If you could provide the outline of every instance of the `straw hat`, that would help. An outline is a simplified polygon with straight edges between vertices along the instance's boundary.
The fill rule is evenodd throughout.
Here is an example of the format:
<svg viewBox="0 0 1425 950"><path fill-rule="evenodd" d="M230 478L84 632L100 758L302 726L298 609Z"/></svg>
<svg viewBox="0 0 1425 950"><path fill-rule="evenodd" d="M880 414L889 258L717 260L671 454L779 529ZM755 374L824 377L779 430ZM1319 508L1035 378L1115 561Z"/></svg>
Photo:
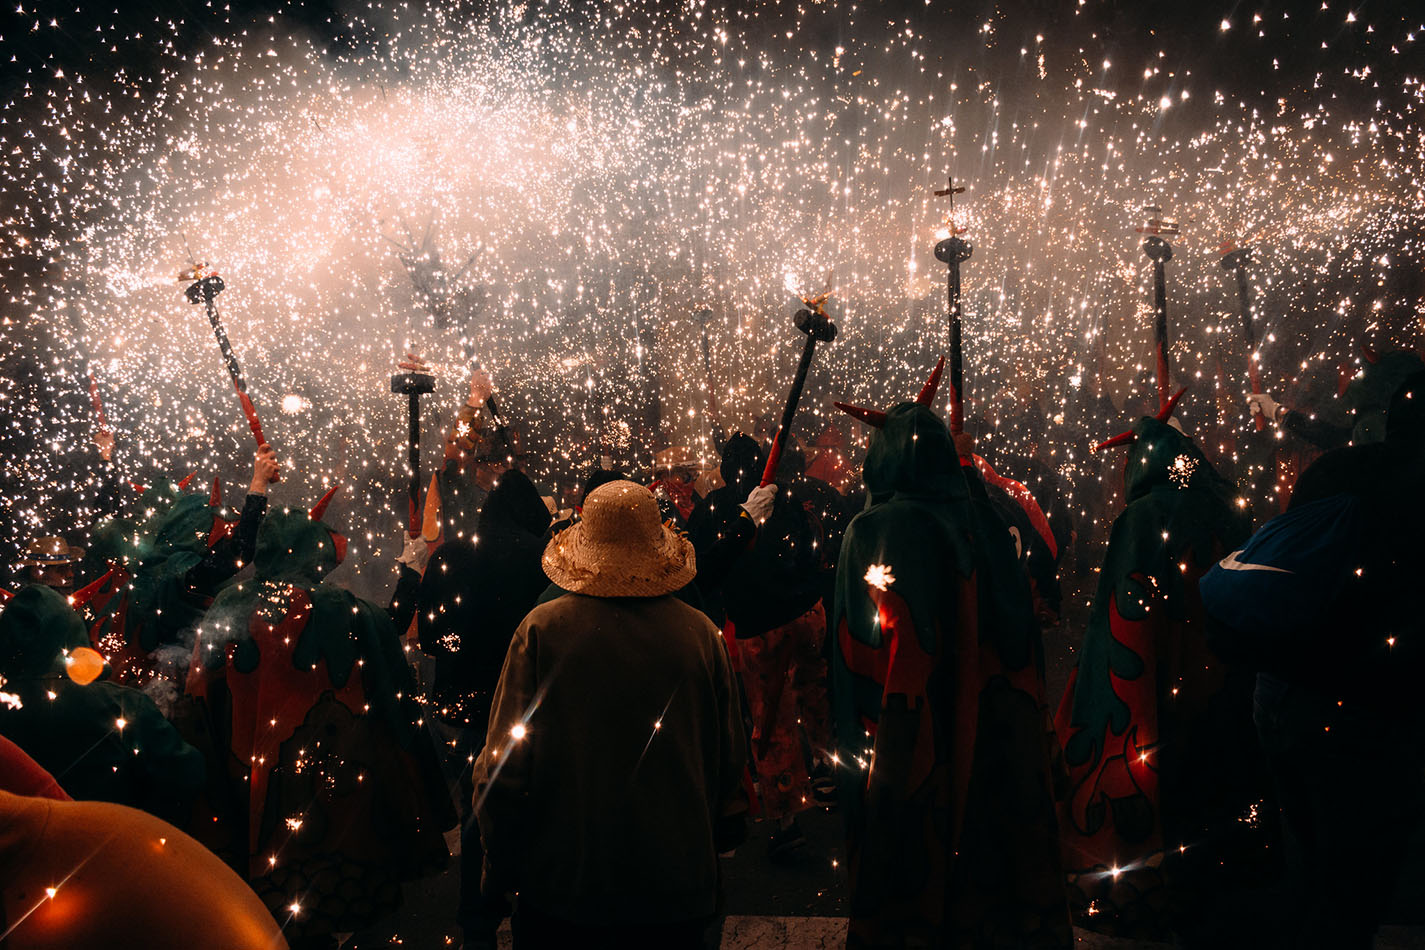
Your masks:
<svg viewBox="0 0 1425 950"><path fill-rule="evenodd" d="M662 595L684 587L696 575L695 556L690 541L661 522L657 503L648 489L629 481L613 481L597 488L585 499L581 521L556 535L545 549L542 562L546 575L556 584L567 591L600 597L648 597Z"/></svg>
<svg viewBox="0 0 1425 950"><path fill-rule="evenodd" d="M16 562L15 566L19 568L75 563L83 558L84 549L70 546L63 537L51 536L35 539L27 545L23 559Z"/></svg>

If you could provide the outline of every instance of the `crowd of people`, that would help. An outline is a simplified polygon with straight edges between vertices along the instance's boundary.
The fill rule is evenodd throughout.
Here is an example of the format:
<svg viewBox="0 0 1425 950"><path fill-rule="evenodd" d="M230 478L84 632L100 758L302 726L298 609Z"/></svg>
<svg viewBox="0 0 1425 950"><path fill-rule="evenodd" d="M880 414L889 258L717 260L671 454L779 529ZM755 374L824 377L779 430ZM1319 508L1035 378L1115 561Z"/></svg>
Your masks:
<svg viewBox="0 0 1425 950"><path fill-rule="evenodd" d="M517 948L715 946L723 910L720 856L744 845L749 819L769 823L767 861L783 862L807 844L798 814L835 807L845 820L850 947L1069 948L1074 926L1195 946L1370 947L1424 799L1418 682L1425 615L1409 591L1422 569L1425 361L1397 352L1373 355L1341 395L1345 419L1254 394L1246 407L1272 423L1258 447L1185 433L1168 399L1099 448L1124 457L1101 538L1038 439L999 439L996 420L976 416L958 433L934 410L942 364L914 398L880 409L838 404L869 435L859 473L830 429L804 446L789 433L733 433L714 472L672 452L651 473L595 468L565 511L526 474L512 435L490 411L491 378L478 371L446 439L444 460L404 541L390 602L375 604L330 581L347 541L325 518L336 485L309 510L267 504L281 463L262 446L239 513L185 482L111 489L112 509L80 552L61 537L35 539L0 616L0 935L27 947L332 947L395 911L405 885L442 870L459 828L460 904L451 910L467 948L492 947L506 917ZM1045 631L1074 642L1078 661L1061 698L1046 682ZM1233 475L1252 453L1273 452L1266 494L1252 498ZM1089 593L1082 625L1064 595L1081 583Z"/></svg>

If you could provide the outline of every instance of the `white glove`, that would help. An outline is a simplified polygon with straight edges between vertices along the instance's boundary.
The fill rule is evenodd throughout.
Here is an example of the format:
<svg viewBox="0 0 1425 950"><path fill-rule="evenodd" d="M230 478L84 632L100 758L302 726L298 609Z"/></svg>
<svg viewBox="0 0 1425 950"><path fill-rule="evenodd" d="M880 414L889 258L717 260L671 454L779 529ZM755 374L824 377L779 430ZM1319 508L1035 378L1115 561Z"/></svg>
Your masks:
<svg viewBox="0 0 1425 950"><path fill-rule="evenodd" d="M423 536L419 534L413 538L407 533L401 555L397 558L397 562L419 573L424 573L430 557L430 549L429 545Z"/></svg>
<svg viewBox="0 0 1425 950"><path fill-rule="evenodd" d="M1277 422L1279 413L1284 413L1286 408L1275 401L1269 393L1252 393L1247 395L1248 408L1253 414L1260 413L1270 421Z"/></svg>
<svg viewBox="0 0 1425 950"><path fill-rule="evenodd" d="M775 482L755 489L749 495L747 499L741 506L758 526L762 525L771 514L777 493L777 487Z"/></svg>

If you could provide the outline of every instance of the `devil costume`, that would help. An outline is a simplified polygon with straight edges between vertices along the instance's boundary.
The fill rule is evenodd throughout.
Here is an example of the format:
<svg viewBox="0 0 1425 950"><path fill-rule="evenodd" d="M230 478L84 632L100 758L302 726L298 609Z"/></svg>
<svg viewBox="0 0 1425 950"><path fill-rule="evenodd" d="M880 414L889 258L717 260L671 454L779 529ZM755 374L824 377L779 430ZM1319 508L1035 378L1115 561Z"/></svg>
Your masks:
<svg viewBox="0 0 1425 950"><path fill-rule="evenodd" d="M218 480L207 497L186 491L188 478L176 484L162 484L142 490L139 496L96 528L90 557L110 566L107 580L89 604L86 614L93 646L110 662L116 682L144 687L162 673L165 659L181 668L191 652L192 634L218 588L253 558L259 528L268 500L261 494L248 494L239 521L222 507ZM166 658L156 655L165 647L173 648Z"/></svg>
<svg viewBox="0 0 1425 950"><path fill-rule="evenodd" d="M1055 720L1070 776L1070 793L1062 805L1064 852L1074 913L1086 926L1126 936L1148 937L1200 923L1210 879L1221 889L1224 875L1251 875L1258 868L1243 856L1261 844L1256 810L1263 789L1261 760L1251 733L1250 675L1226 668L1208 649L1197 580L1247 536L1251 517L1233 487L1218 475L1195 444L1167 421L1181 391L1154 416L1143 416L1130 431L1098 446L1129 444L1124 472L1127 506L1114 522L1080 657Z"/></svg>
<svg viewBox="0 0 1425 950"><path fill-rule="evenodd" d="M1068 947L1073 941L1059 860L1042 646L1025 577L1020 570L1008 531L986 502L972 498L950 432L930 409L939 370L915 401L884 412L837 405L875 427L863 473L873 504L850 523L838 566L833 678L842 782L841 800L847 823L850 901L849 947Z"/></svg>
<svg viewBox="0 0 1425 950"><path fill-rule="evenodd" d="M211 797L237 835L226 847L274 915L286 920L288 937L360 930L400 904L400 882L442 866L447 856L441 831L454 824L454 815L426 733L419 728L411 675L386 611L321 579L342 561L347 541L320 521L331 492L310 513L288 510L269 516L258 535L254 578L223 590L204 619L190 672L189 693L205 709L224 784Z"/></svg>

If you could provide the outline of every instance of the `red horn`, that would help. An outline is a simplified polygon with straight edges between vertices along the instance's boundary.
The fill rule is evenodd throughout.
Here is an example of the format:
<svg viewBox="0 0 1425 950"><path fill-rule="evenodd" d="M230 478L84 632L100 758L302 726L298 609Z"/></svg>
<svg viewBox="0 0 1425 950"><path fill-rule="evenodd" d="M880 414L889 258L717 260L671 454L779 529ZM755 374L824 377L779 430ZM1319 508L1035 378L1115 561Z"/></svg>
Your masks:
<svg viewBox="0 0 1425 950"><path fill-rule="evenodd" d="M111 580L117 569L111 567L109 571L99 578L68 596L67 600L70 606L77 608L84 606L98 594L107 583Z"/></svg>
<svg viewBox="0 0 1425 950"><path fill-rule="evenodd" d="M1131 430L1120 434L1095 446L1093 450L1095 452L1120 445L1133 443L1136 439L1135 433Z"/></svg>
<svg viewBox="0 0 1425 950"><path fill-rule="evenodd" d="M884 427L887 417L886 412L870 409L835 401L834 406L838 409L878 429Z"/></svg>
<svg viewBox="0 0 1425 950"><path fill-rule="evenodd" d="M942 354L933 370L915 401L918 405L927 406L932 406L940 382L944 367L944 357Z"/></svg>
<svg viewBox="0 0 1425 950"><path fill-rule="evenodd" d="M1185 385L1174 395L1169 400L1159 411L1155 417L1160 421L1166 421L1171 415L1175 407L1185 392L1187 387Z"/></svg>
<svg viewBox="0 0 1425 950"><path fill-rule="evenodd" d="M222 497L221 486L219 477L214 477L210 491L209 505L213 507L219 507L222 502Z"/></svg>
<svg viewBox="0 0 1425 950"><path fill-rule="evenodd" d="M130 484L133 489L137 494L142 495L147 491L147 487L136 482L131 481Z"/></svg>
<svg viewBox="0 0 1425 950"><path fill-rule="evenodd" d="M1369 364L1376 364L1379 359L1379 355L1375 348L1369 344L1361 342L1360 347L1362 355Z"/></svg>
<svg viewBox="0 0 1425 950"><path fill-rule="evenodd" d="M309 514L311 520L317 521L321 521L331 500L340 487L340 483L337 483L313 506Z"/></svg>
<svg viewBox="0 0 1425 950"><path fill-rule="evenodd" d="M6 603L15 595L9 591L0 588L0 604Z"/></svg>
<svg viewBox="0 0 1425 950"><path fill-rule="evenodd" d="M188 486L196 475L196 470L178 482L178 486L180 490L186 490Z"/></svg>

